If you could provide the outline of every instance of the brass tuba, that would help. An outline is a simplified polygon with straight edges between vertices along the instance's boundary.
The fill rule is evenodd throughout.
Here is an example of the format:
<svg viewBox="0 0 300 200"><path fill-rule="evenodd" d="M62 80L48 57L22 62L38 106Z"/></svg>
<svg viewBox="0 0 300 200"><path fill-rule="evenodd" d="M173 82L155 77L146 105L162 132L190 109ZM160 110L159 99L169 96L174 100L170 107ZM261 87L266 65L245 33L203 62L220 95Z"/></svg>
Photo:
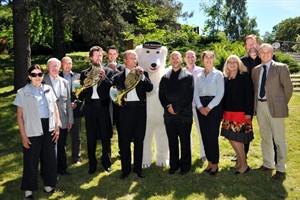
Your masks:
<svg viewBox="0 0 300 200"><path fill-rule="evenodd" d="M135 88L142 78L143 74L139 73L136 69L132 69L125 79L125 89L121 89L116 86L112 86L110 89L110 96L112 100L116 105L121 107L125 105L127 100L126 101L125 95L133 89Z"/></svg>
<svg viewBox="0 0 300 200"><path fill-rule="evenodd" d="M78 98L81 92L85 89L93 86L97 84L101 79L100 75L99 77L100 70L101 71L102 67L101 65L97 66L93 65L91 70L85 73L86 78L84 79L83 84L83 85L80 84L80 80L75 80L72 84L72 91L75 95L77 99Z"/></svg>

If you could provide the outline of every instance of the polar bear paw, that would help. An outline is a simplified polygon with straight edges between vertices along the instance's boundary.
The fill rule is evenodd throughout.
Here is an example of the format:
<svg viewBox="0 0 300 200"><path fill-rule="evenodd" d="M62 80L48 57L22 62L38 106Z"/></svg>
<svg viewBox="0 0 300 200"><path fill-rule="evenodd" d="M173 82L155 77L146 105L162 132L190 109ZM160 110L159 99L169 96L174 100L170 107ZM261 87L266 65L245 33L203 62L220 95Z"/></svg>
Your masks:
<svg viewBox="0 0 300 200"><path fill-rule="evenodd" d="M143 163L142 165L142 169L144 169L149 168L151 164L149 163Z"/></svg>
<svg viewBox="0 0 300 200"><path fill-rule="evenodd" d="M160 167L165 167L169 166L169 161L165 161L163 162L156 162L156 165Z"/></svg>

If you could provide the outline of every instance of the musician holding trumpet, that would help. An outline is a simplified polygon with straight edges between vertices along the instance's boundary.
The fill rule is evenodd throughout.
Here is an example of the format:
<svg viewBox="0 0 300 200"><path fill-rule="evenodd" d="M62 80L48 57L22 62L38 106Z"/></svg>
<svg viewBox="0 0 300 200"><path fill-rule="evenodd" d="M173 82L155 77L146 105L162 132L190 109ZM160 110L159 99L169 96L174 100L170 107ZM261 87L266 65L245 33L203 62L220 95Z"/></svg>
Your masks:
<svg viewBox="0 0 300 200"><path fill-rule="evenodd" d="M81 101L85 100L84 108L85 122L86 126L87 140L87 144L89 164L89 174L93 174L97 171L96 147L97 143L97 139L100 139L102 144L102 153L101 160L105 171L111 172L111 148L112 126L110 118L109 107L110 98L109 97L109 92L111 85L112 77L114 72L110 69L101 65L103 57L103 51L101 47L97 46L93 46L90 50L89 54L89 58L92 64L92 66L82 71L80 77L80 82L83 87L77 93L78 97Z"/></svg>
<svg viewBox="0 0 300 200"><path fill-rule="evenodd" d="M134 144L134 163L133 172L136 173L139 178L144 178L142 171L143 142L146 129L146 92L152 91L153 85L150 80L147 72L144 72L143 67L137 66L137 53L133 50L128 50L124 52L124 60L125 68L119 73L114 76L113 84L114 88L118 88L122 91L119 95L123 101L115 100L114 103L118 102L119 114L120 131L118 134L118 140L120 149L121 159L122 173L119 177L124 180L131 172L131 154L130 145L132 140Z"/></svg>

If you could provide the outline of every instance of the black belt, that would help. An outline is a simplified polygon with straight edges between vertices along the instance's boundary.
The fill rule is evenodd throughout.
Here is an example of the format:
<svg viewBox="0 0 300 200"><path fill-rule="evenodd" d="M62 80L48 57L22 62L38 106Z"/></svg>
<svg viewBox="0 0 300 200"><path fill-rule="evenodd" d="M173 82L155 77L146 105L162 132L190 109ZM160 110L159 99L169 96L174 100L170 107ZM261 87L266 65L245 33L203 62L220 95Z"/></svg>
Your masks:
<svg viewBox="0 0 300 200"><path fill-rule="evenodd" d="M216 96L200 96L200 100L210 100L214 98Z"/></svg>
<svg viewBox="0 0 300 200"><path fill-rule="evenodd" d="M146 102L136 101L127 101L125 105L128 106L132 107L139 106L146 106Z"/></svg>
<svg viewBox="0 0 300 200"><path fill-rule="evenodd" d="M41 118L42 123L43 122L45 122L50 119L48 118Z"/></svg>
<svg viewBox="0 0 300 200"><path fill-rule="evenodd" d="M267 102L267 99L258 99L258 101L263 102Z"/></svg>

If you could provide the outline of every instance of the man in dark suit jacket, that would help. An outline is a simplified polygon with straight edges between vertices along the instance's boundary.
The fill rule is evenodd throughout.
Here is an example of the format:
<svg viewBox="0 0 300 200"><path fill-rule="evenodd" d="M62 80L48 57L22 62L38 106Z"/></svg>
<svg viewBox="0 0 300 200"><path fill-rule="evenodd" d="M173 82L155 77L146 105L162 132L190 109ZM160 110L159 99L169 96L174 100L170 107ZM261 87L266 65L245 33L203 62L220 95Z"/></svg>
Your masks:
<svg viewBox="0 0 300 200"><path fill-rule="evenodd" d="M124 54L124 62L126 67L123 71L115 75L114 79L113 84L122 89L125 89L125 82L126 78L130 71L134 69L140 74L141 78L136 87L132 89L127 93L126 97L127 102L123 107L119 107L119 111L120 129L118 135L118 140L120 149L121 159L122 173L120 177L122 179L126 178L131 172L131 156L130 145L132 140L134 144L134 165L133 172L137 174L138 177L143 178L142 169L143 141L145 136L146 126L146 92L152 91L153 85L148 77L148 74L144 71L142 67L136 67L137 61L137 56L135 50L127 50Z"/></svg>
<svg viewBox="0 0 300 200"><path fill-rule="evenodd" d="M61 62L56 58L50 58L47 62L47 66L48 74L44 76L44 80L46 84L50 85L53 89L58 99L57 104L59 112L60 120L61 120L60 135L57 145L57 170L58 174L63 175L71 175L67 170L66 146L67 132L71 129L74 122L73 116L73 112L71 104L71 99L68 81L58 75L61 66Z"/></svg>
<svg viewBox="0 0 300 200"><path fill-rule="evenodd" d="M81 159L81 155L80 151L81 145L81 119L83 115L82 110L83 105L81 101L75 98L74 91L72 91L72 83L76 80L80 80L80 73L73 72L72 69L73 65L72 64L72 59L67 56L62 58L61 62L63 71L60 72L59 75L67 80L69 84L69 88L71 92L71 103L73 111L74 123L70 131L71 132L72 144L71 149L72 147L72 159L74 164L81 164L82 160Z"/></svg>
<svg viewBox="0 0 300 200"><path fill-rule="evenodd" d="M111 172L111 148L112 126L109 111L109 90L111 86L111 80L114 74L112 70L106 67L101 66L103 55L103 51L101 47L97 46L93 46L90 50L89 55L90 61L92 62L92 66L82 71L80 77L80 83L86 87L83 91L79 96L79 98L82 102L84 99L84 111L86 128L87 136L87 143L89 163L89 169L88 173L91 174L95 173L97 166L97 161L95 153L96 149L96 145L97 139L101 139L102 145L102 154L101 158L103 167L106 172ZM101 79L95 84L84 84L88 82L93 82L98 79ZM92 79L86 78L91 75Z"/></svg>
<svg viewBox="0 0 300 200"><path fill-rule="evenodd" d="M285 131L284 118L288 117L288 103L292 95L293 87L290 77L290 73L286 64L279 63L272 60L273 54L273 46L264 42L259 48L259 53L262 63L253 69L252 74L254 89L254 113L256 114L260 130L262 140L261 144L263 159L263 163L260 169L265 171L276 168L276 174L271 178L278 180L282 180L285 178L287 149L285 135ZM272 138L274 138L274 142L277 150L277 163L274 162L274 155Z"/></svg>
<svg viewBox="0 0 300 200"><path fill-rule="evenodd" d="M117 62L117 61L119 54L117 47L113 46L109 46L107 49L107 63L103 66L110 68L114 71L114 74L116 74L122 71L125 67L124 65ZM110 102L110 112L113 125L114 124L116 124L117 132L119 132L119 123L118 119L119 119L118 109L115 104L112 103L114 102Z"/></svg>

